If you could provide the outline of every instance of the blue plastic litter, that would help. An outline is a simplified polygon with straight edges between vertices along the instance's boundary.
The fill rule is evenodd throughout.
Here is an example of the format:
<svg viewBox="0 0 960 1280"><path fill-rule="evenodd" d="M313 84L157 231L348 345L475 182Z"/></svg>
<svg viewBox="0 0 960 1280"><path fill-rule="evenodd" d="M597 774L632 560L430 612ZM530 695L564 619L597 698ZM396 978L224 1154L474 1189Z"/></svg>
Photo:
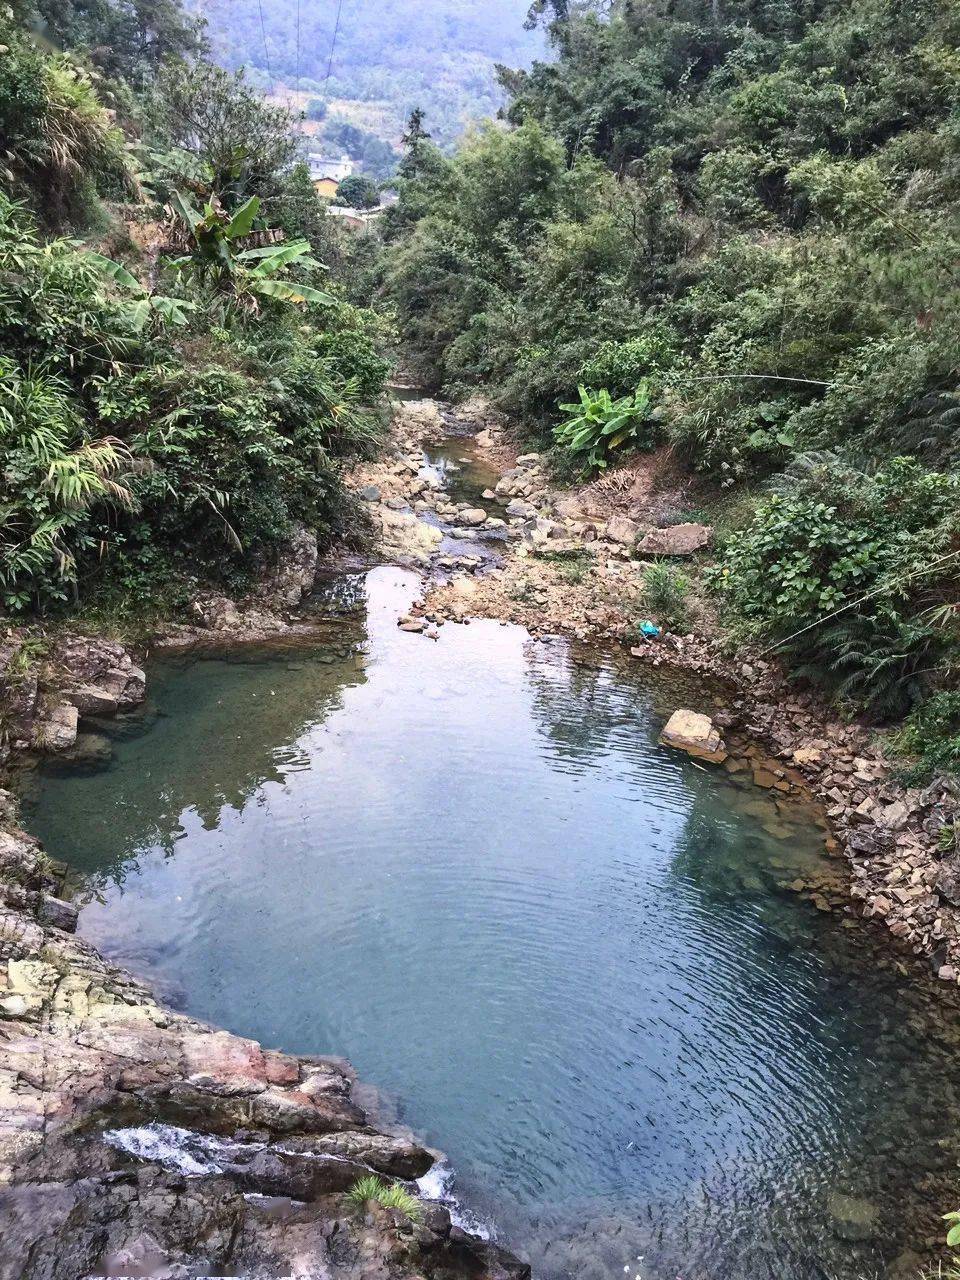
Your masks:
<svg viewBox="0 0 960 1280"><path fill-rule="evenodd" d="M651 639L660 636L660 628L654 624L649 620L645 620L640 623L639 629L641 634L646 638Z"/></svg>

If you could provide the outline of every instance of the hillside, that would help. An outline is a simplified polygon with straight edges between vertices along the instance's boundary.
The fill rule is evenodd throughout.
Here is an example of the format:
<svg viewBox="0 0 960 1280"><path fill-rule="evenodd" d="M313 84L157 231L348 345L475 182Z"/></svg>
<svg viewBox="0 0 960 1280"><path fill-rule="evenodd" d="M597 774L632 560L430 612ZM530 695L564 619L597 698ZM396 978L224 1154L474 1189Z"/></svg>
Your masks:
<svg viewBox="0 0 960 1280"><path fill-rule="evenodd" d="M263 0L261 21L257 0L206 0L196 7L206 20L214 56L226 67L249 66L266 91L284 93L302 90L306 98L318 97L331 105L331 112L369 129L372 125L386 141L397 142L407 115L417 105L426 111L429 130L441 144L453 140L470 120L493 114L504 99L495 75L495 63L526 67L545 47L540 33L523 29L527 0L458 0L454 3L383 0L374 7L357 0L320 0L306 5L294 0ZM357 116L348 105L362 104ZM372 106L378 115L371 121L368 109Z"/></svg>

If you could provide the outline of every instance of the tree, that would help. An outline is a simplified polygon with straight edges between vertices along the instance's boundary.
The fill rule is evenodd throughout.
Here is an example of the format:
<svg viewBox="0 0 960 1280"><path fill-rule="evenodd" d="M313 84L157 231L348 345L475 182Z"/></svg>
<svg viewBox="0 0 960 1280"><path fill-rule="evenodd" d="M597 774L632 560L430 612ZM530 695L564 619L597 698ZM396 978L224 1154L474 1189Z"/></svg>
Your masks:
<svg viewBox="0 0 960 1280"><path fill-rule="evenodd" d="M380 195L378 185L371 179L363 175L349 175L342 180L338 186L336 204L354 208L373 208L378 206L380 202Z"/></svg>
<svg viewBox="0 0 960 1280"><path fill-rule="evenodd" d="M247 85L243 71L230 74L212 64L200 62L191 67L179 62L166 69L161 79L161 129L167 140L199 161L208 177L210 191L227 204L236 204L254 194L269 195L278 187L281 176L297 152L297 143L292 131L295 117L285 109L269 106Z"/></svg>
<svg viewBox="0 0 960 1280"><path fill-rule="evenodd" d="M119 4L106 0L37 0L36 13L46 34L60 47L83 51L101 73L114 79L122 79L135 86L142 84L170 59L189 58L204 49L202 23L186 13L177 0L120 0Z"/></svg>

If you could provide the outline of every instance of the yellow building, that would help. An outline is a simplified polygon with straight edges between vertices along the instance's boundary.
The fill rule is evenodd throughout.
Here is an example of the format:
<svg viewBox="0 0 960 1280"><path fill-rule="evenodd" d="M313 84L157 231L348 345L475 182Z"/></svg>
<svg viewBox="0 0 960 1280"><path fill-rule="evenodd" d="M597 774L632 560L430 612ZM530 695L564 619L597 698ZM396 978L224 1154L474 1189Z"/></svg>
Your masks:
<svg viewBox="0 0 960 1280"><path fill-rule="evenodd" d="M324 176L313 179L313 186L317 196L323 199L330 200L335 198L339 184L337 180L328 176Z"/></svg>

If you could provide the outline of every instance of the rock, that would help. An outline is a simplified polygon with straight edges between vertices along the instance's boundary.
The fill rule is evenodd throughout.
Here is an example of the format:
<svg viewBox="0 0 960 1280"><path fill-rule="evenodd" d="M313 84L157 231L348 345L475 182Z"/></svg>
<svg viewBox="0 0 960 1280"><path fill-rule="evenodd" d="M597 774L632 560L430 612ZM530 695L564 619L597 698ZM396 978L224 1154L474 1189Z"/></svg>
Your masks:
<svg viewBox="0 0 960 1280"><path fill-rule="evenodd" d="M381 498L381 490L376 484L366 484L360 490L360 496L364 501L371 502L378 502Z"/></svg>
<svg viewBox="0 0 960 1280"><path fill-rule="evenodd" d="M484 500L489 501L495 500L496 496L495 492L487 487L482 493L481 496Z"/></svg>
<svg viewBox="0 0 960 1280"><path fill-rule="evenodd" d="M442 540L443 534L441 530L419 519L411 512L394 511L378 506L374 511L381 524L382 549L386 556L408 558L420 563L427 563L431 554Z"/></svg>
<svg viewBox="0 0 960 1280"><path fill-rule="evenodd" d="M528 468L540 462L540 454L536 452L530 452L517 457L516 463L517 467Z"/></svg>
<svg viewBox="0 0 960 1280"><path fill-rule="evenodd" d="M284 546L276 554L275 562L262 573L263 581L267 592L278 597L288 607L296 607L312 588L314 584L318 559L318 546L316 532L297 524Z"/></svg>
<svg viewBox="0 0 960 1280"><path fill-rule="evenodd" d="M409 433L413 436L418 436L422 433L441 430L443 426L443 419L437 402L428 398L401 402L398 407L397 414L401 430Z"/></svg>
<svg viewBox="0 0 960 1280"><path fill-rule="evenodd" d="M639 527L637 523L625 516L619 515L614 515L607 522L604 528L604 536L609 540L627 546L632 546L636 543L639 532Z"/></svg>
<svg viewBox="0 0 960 1280"><path fill-rule="evenodd" d="M792 752L792 759L795 764L802 768L814 768L820 765L823 759L823 753L821 749L811 746L798 748Z"/></svg>
<svg viewBox="0 0 960 1280"><path fill-rule="evenodd" d="M932 886L942 899L956 907L960 907L960 859L955 855L949 858L944 859L938 869Z"/></svg>
<svg viewBox="0 0 960 1280"><path fill-rule="evenodd" d="M834 1233L841 1239L852 1242L860 1242L870 1240L876 1235L880 1220L880 1212L877 1206L865 1199L834 1192L828 1198L826 1207L828 1215L832 1218Z"/></svg>
<svg viewBox="0 0 960 1280"><path fill-rule="evenodd" d="M38 919L43 923L64 931L71 933L75 932L79 913L77 908L72 904L50 895L43 895L38 913Z"/></svg>
<svg viewBox="0 0 960 1280"><path fill-rule="evenodd" d="M468 507L460 512L459 518L461 522L469 527L477 527L484 524L487 519L487 512L483 509L478 507L474 508Z"/></svg>
<svg viewBox="0 0 960 1280"><path fill-rule="evenodd" d="M51 752L65 751L72 747L77 739L78 711L76 706L71 703L64 703L55 707L44 717L37 721L34 732L35 743L40 749Z"/></svg>
<svg viewBox="0 0 960 1280"><path fill-rule="evenodd" d="M680 709L673 713L661 733L660 740L663 744L683 750L693 757L715 763L723 763L728 754L720 734L714 726L710 716L685 709Z"/></svg>
<svg viewBox="0 0 960 1280"><path fill-rule="evenodd" d="M117 710L118 706L117 699L113 692L106 689L90 685L82 685L66 691L66 698L75 705L82 716L112 716Z"/></svg>
<svg viewBox="0 0 960 1280"><path fill-rule="evenodd" d="M520 498L513 498L507 505L505 510L508 517L514 518L533 519L537 518L537 509L530 503Z"/></svg>
<svg viewBox="0 0 960 1280"><path fill-rule="evenodd" d="M639 549L642 554L681 556L691 555L709 545L713 532L712 527L694 523L685 523L658 529L650 530L640 542Z"/></svg>
<svg viewBox="0 0 960 1280"><path fill-rule="evenodd" d="M425 620L421 618L406 615L399 618L397 624L399 629L407 632L416 633L422 632L426 625Z"/></svg>

